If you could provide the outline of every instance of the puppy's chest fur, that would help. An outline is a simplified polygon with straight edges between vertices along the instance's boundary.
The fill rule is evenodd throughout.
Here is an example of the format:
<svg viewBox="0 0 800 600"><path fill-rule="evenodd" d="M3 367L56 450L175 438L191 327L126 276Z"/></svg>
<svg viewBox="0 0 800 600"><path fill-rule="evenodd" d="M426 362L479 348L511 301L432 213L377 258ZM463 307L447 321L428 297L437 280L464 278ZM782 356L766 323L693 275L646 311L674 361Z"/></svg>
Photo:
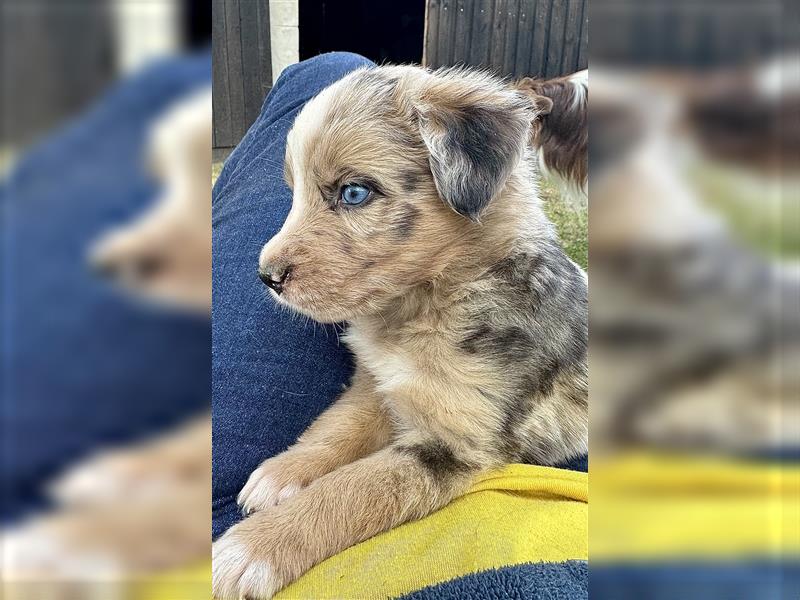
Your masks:
<svg viewBox="0 0 800 600"><path fill-rule="evenodd" d="M400 429L420 430L441 437L464 436L478 425L464 422L471 413L478 413L471 418L491 418L483 406L486 402L475 391L479 382L488 383L492 371L477 365L464 364L455 344L457 324L454 311L445 311L421 314L406 322L385 322L381 320L367 320L351 325L346 337L347 343L356 355L359 367L368 370L375 382L376 388Z"/></svg>
<svg viewBox="0 0 800 600"><path fill-rule="evenodd" d="M476 279L447 290L422 289L402 300L402 305L390 315L353 322L345 339L356 355L359 367L369 371L400 432L413 431L440 439L456 447L477 449L489 462L531 462L551 465L586 451L588 416L586 351L587 335L587 291L584 274L566 257L556 243L544 243L516 253L499 262Z"/></svg>

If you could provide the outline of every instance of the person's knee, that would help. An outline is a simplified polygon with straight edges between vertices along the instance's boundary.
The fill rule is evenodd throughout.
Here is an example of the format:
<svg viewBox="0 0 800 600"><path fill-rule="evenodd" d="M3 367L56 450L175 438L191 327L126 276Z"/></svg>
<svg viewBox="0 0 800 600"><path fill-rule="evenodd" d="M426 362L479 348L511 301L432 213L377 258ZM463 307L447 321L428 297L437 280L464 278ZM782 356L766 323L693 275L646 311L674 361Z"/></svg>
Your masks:
<svg viewBox="0 0 800 600"><path fill-rule="evenodd" d="M323 88L340 79L349 73L359 68L375 66L373 62L358 54L347 52L333 52L322 54L289 66L283 71L276 82L275 87L286 85L297 79L314 82L324 83Z"/></svg>

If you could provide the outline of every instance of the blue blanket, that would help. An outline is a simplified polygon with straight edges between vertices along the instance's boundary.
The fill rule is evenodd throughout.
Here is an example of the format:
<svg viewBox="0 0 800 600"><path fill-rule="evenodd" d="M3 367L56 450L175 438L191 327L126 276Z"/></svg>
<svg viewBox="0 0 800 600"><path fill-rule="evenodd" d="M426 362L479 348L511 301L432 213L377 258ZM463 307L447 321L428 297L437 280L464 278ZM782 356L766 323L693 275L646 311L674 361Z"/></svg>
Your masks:
<svg viewBox="0 0 800 600"><path fill-rule="evenodd" d="M438 585L429 587L404 596L402 600L463 600L467 599L504 600L526 600L579 599L588 598L588 565L586 561L570 561L563 563L548 563L524 564L472 574Z"/></svg>

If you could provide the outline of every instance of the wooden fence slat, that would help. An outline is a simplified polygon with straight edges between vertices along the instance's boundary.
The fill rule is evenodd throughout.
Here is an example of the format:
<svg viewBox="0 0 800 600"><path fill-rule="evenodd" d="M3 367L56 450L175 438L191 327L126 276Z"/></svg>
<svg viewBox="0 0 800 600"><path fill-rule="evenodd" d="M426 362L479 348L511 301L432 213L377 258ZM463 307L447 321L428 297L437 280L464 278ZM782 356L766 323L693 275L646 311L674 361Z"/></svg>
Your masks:
<svg viewBox="0 0 800 600"><path fill-rule="evenodd" d="M257 3L257 12L256 17L258 36L259 55L261 84L261 99L259 103L259 110L264 99L272 86L272 64L270 38L269 0L259 0Z"/></svg>
<svg viewBox="0 0 800 600"><path fill-rule="evenodd" d="M530 69L533 74L540 77L544 77L546 73L548 36L550 27L550 18L551 0L537 0L536 5L532 47L530 58Z"/></svg>
<svg viewBox="0 0 800 600"><path fill-rule="evenodd" d="M562 73L568 73L578 71L578 59L583 3L571 0L567 4L567 9L564 36L564 45L562 57L561 69Z"/></svg>
<svg viewBox="0 0 800 600"><path fill-rule="evenodd" d="M245 134L244 91L242 60L241 27L239 13L239 0L225 0L225 19L227 43L228 75L232 132L237 141Z"/></svg>
<svg viewBox="0 0 800 600"><path fill-rule="evenodd" d="M239 13L241 28L242 67L244 107L244 120L243 127L246 128L255 121L259 113L260 105L260 99L262 95L262 69L259 42L258 1L250 1L239 2Z"/></svg>
<svg viewBox="0 0 800 600"><path fill-rule="evenodd" d="M452 36L453 55L452 53L451 64L459 64L463 63L470 64L470 59L469 54L472 41L472 31L474 20L474 8L479 3L468 0L456 0L454 14L454 29L448 34Z"/></svg>
<svg viewBox="0 0 800 600"><path fill-rule="evenodd" d="M225 0L213 0L212 9L215 16L212 20L212 70L213 74L212 89L213 123L214 137L216 141L216 147L229 147L235 144L233 134L230 112L230 96L228 82L228 68L227 45L225 18Z"/></svg>
<svg viewBox="0 0 800 600"><path fill-rule="evenodd" d="M531 53L533 41L533 37L532 33L535 22L536 0L521 0L520 12L518 30L519 28L515 57L515 66L513 74L517 75L528 74L533 74L531 67Z"/></svg>
<svg viewBox="0 0 800 600"><path fill-rule="evenodd" d="M504 74L514 73L514 69L519 29L520 4L520 0L507 0L507 13L506 18L507 22L505 34L505 44L501 72Z"/></svg>
<svg viewBox="0 0 800 600"><path fill-rule="evenodd" d="M456 4L456 0L441 0L441 14L438 39L434 41L438 44L437 56L439 61L435 66L450 65L454 64L453 57L455 45L454 41Z"/></svg>
<svg viewBox="0 0 800 600"><path fill-rule="evenodd" d="M468 64L476 66L483 66L488 65L489 55L489 46L490 36L492 29L492 21L494 14L494 0L483 0L474 3L473 24L469 42L469 57Z"/></svg>
<svg viewBox="0 0 800 600"><path fill-rule="evenodd" d="M508 8L509 0L495 0L492 21L492 26L488 60L488 64L497 72L502 73L502 67L504 63L505 55L505 47L507 42L506 35L509 22L508 15Z"/></svg>
<svg viewBox="0 0 800 600"><path fill-rule="evenodd" d="M545 71L546 77L554 77L566 72L562 67L562 59L565 48L565 35L566 13L569 0L553 0L551 4L547 41L547 57Z"/></svg>
<svg viewBox="0 0 800 600"><path fill-rule="evenodd" d="M577 69L582 70L588 68L588 39L589 31L590 5L588 2L582 2L582 14L580 35L579 37L580 41L578 47L578 58Z"/></svg>
<svg viewBox="0 0 800 600"><path fill-rule="evenodd" d="M426 7L425 20L423 58L423 64L428 65L438 65L438 47L439 29L440 11L439 0L429 0Z"/></svg>

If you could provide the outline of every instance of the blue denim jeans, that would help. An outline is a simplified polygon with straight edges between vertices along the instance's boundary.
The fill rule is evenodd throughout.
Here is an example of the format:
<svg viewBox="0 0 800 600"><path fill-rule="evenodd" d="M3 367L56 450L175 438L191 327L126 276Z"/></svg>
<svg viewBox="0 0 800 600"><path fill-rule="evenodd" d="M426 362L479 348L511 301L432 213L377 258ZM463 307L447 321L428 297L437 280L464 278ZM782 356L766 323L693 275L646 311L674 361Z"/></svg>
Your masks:
<svg viewBox="0 0 800 600"><path fill-rule="evenodd" d="M283 162L287 132L305 103L326 87L356 68L373 65L370 61L350 53L330 53L290 66L283 72L264 103L260 115L225 164L213 191L213 339L212 348L213 448L213 535L218 536L241 517L235 499L250 474L263 460L286 449L340 393L352 372L351 356L339 341L335 327L310 323L277 308L256 273L260 248L279 230L291 207L291 193L283 180Z"/></svg>

